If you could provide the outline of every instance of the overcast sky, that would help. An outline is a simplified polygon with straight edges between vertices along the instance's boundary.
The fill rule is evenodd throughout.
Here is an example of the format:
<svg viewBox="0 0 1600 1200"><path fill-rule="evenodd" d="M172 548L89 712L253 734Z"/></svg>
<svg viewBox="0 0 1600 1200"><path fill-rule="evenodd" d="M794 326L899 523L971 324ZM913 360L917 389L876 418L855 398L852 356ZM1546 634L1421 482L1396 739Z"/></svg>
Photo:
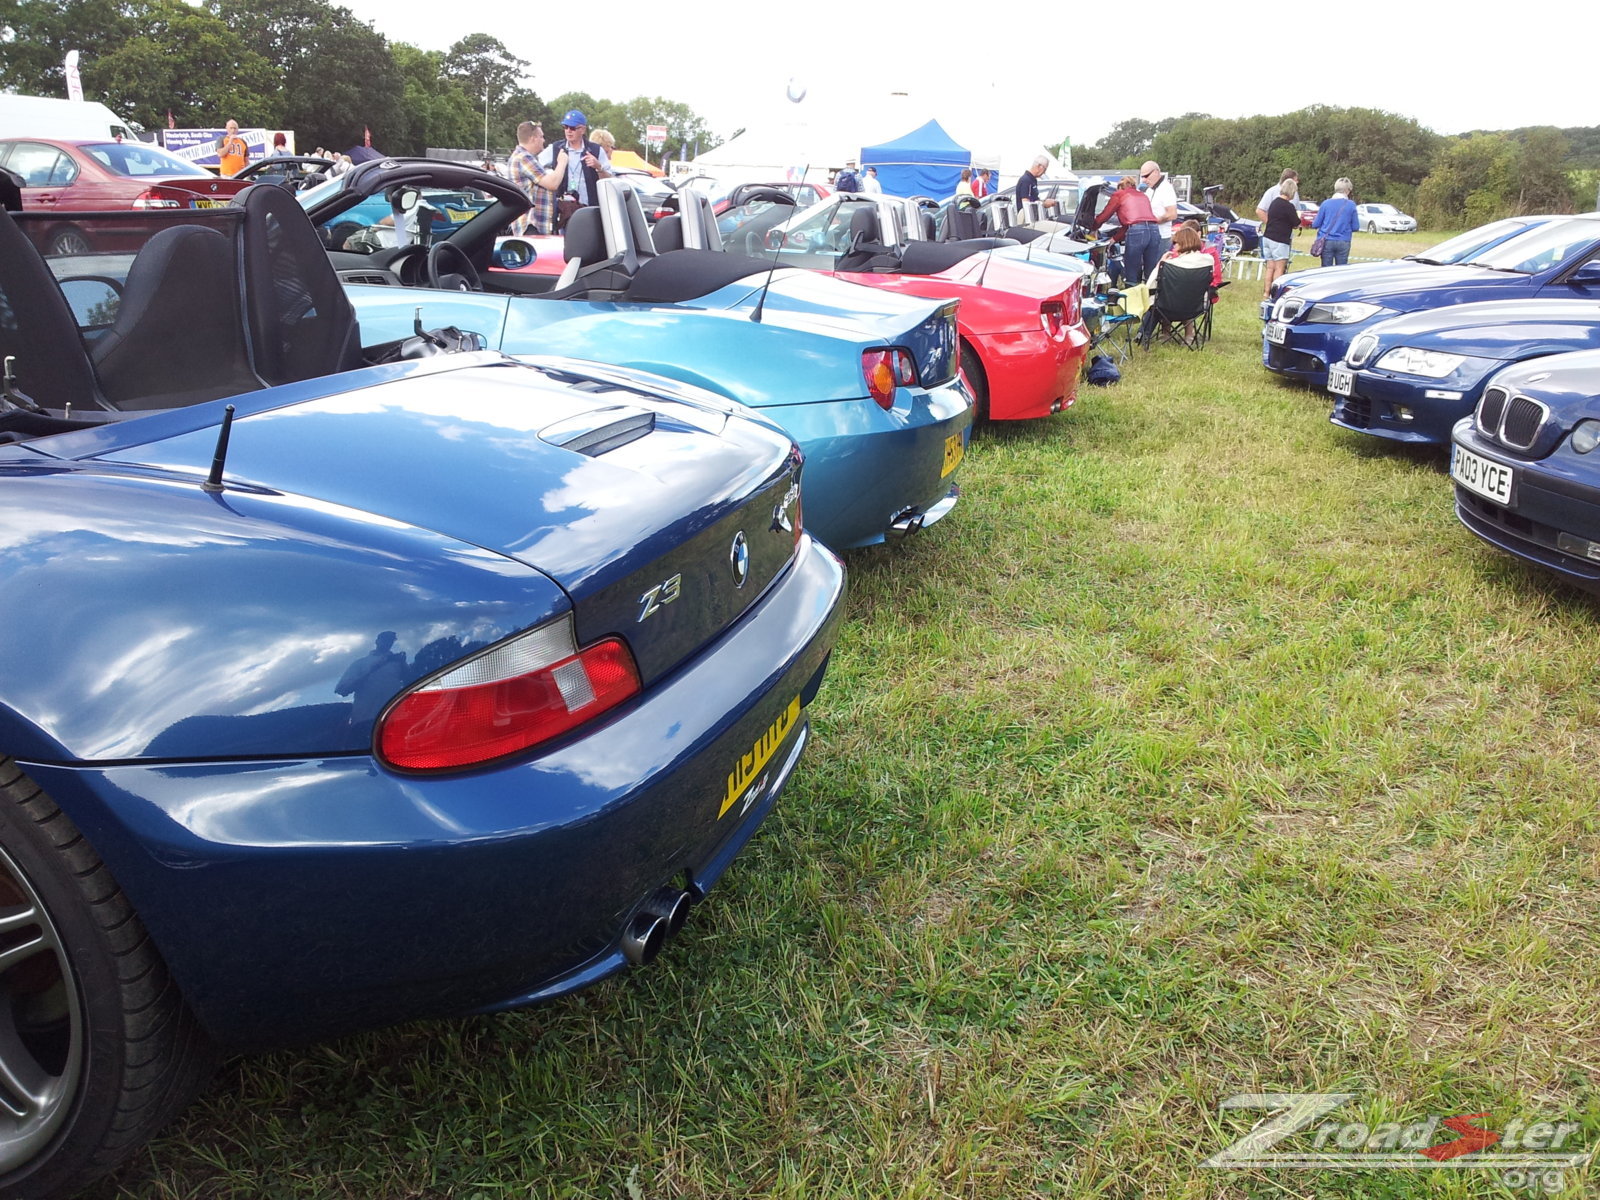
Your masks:
<svg viewBox="0 0 1600 1200"><path fill-rule="evenodd" d="M619 102L643 93L686 102L724 139L741 127L774 120L857 126L868 143L899 135L934 116L960 139L974 139L978 126L1083 146L1128 117L1159 119L1195 109L1224 117L1291 111L1315 103L1379 108L1410 117L1440 133L1534 125L1600 125L1600 98L1586 50L1598 20L1592 0L1525 0L1509 9L1472 0L1454 5L1398 0L1342 6L1348 17L1332 22L1328 6L1174 6L1134 38L1122 13L1151 8L1125 5L1094 18L1044 10L1035 18L980 5L701 4L616 0L610 5L476 4L444 9L434 0L337 0L391 39L441 51L466 32L486 32L535 65L528 85L547 100L572 89ZM1147 47L1149 70L1129 70L1128 50ZM977 28L1005 28L1009 33L957 34L963 13ZM786 99L790 79L800 80L807 97L796 106ZM1167 49L1179 35L1189 44L1168 56Z"/></svg>

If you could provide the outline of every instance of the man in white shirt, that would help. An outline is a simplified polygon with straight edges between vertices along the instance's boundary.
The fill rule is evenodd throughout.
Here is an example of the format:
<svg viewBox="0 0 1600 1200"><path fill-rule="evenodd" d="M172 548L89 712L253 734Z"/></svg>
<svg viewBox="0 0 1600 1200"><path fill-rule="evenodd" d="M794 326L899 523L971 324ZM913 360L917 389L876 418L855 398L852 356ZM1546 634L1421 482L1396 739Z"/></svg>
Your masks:
<svg viewBox="0 0 1600 1200"><path fill-rule="evenodd" d="M882 188L877 175L876 167L870 166L866 168L862 182L864 192L882 194Z"/></svg>
<svg viewBox="0 0 1600 1200"><path fill-rule="evenodd" d="M1160 240L1160 257L1165 257L1171 246L1173 226L1177 213L1177 197L1171 182L1154 160L1144 162L1140 172L1141 186L1146 192L1158 224Z"/></svg>
<svg viewBox="0 0 1600 1200"><path fill-rule="evenodd" d="M1256 210L1256 217L1264 228L1267 214L1273 200L1277 198L1280 194L1282 182L1293 178L1298 184L1298 175L1296 170L1292 168L1285 168L1281 173L1279 181L1266 189Z"/></svg>

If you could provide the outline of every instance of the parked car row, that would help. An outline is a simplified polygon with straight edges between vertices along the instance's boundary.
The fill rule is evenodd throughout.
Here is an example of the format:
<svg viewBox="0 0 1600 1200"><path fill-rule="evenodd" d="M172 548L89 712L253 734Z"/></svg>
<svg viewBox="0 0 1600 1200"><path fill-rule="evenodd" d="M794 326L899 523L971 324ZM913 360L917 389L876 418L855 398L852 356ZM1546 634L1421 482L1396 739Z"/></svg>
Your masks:
<svg viewBox="0 0 1600 1200"><path fill-rule="evenodd" d="M840 629L844 551L914 535L951 513L976 407L999 419L1044 416L1073 404L1085 344L1077 260L1014 245L926 242L917 205L821 197L760 234L760 258L724 248L713 206L693 193L653 224L627 181L606 181L559 238L560 277L534 271L542 247L508 233L529 202L501 177L461 163L380 159L299 191L270 181L172 203L73 212L38 202L35 178L0 177L0 504L8 512L0 585L15 631L0 646L0 895L10 939L0 975L0 1193L31 1198L65 1194L113 1167L188 1102L220 1050L266 1047L412 1018L506 1009L557 997L655 957L772 811L811 736L808 718Z"/></svg>
<svg viewBox="0 0 1600 1200"><path fill-rule="evenodd" d="M1590 590L1600 591L1600 456L1591 456L1600 440L1600 213L1510 218L1475 229L1409 259L1315 270L1286 276L1263 305L1263 364L1271 371L1325 388L1332 398L1331 421L1345 429L1401 443L1450 447L1457 515L1468 529L1492 544Z"/></svg>

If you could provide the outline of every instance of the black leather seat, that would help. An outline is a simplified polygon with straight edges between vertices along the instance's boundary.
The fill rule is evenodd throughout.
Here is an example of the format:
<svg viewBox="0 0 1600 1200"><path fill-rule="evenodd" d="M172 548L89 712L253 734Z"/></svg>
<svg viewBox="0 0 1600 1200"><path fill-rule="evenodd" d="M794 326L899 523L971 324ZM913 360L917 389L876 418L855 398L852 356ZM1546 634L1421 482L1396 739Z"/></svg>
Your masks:
<svg viewBox="0 0 1600 1200"><path fill-rule="evenodd" d="M290 191L272 185L247 187L239 202L244 211L243 235L245 316L255 373L271 386L325 376L363 366L360 333L356 315L316 230Z"/></svg>
<svg viewBox="0 0 1600 1200"><path fill-rule="evenodd" d="M174 225L161 229L146 242L130 268L113 327L94 345L93 360L104 394L114 407L139 409L183 406L259 389L264 385L251 368L244 330L239 274L232 241L216 229L195 225Z"/></svg>
<svg viewBox="0 0 1600 1200"><path fill-rule="evenodd" d="M897 256L892 255L891 249L881 244L881 228L875 207L869 204L859 204L851 215L848 247L838 258L834 269L847 272L859 272L890 265L888 260Z"/></svg>

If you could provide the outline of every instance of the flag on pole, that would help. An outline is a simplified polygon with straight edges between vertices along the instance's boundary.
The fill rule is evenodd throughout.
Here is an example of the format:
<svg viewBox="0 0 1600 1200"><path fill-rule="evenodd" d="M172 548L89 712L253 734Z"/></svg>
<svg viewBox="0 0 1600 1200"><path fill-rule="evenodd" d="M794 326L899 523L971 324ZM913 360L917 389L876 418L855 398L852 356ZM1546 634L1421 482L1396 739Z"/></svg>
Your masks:
<svg viewBox="0 0 1600 1200"><path fill-rule="evenodd" d="M172 129L176 128L175 121L172 111L171 112L170 107L167 111L167 125L168 129Z"/></svg>
<svg viewBox="0 0 1600 1200"><path fill-rule="evenodd" d="M364 127L364 146L371 147L371 136L370 127Z"/></svg>
<svg viewBox="0 0 1600 1200"><path fill-rule="evenodd" d="M81 102L83 98L79 69L80 52L75 49L67 52L64 61L64 71L69 101Z"/></svg>

